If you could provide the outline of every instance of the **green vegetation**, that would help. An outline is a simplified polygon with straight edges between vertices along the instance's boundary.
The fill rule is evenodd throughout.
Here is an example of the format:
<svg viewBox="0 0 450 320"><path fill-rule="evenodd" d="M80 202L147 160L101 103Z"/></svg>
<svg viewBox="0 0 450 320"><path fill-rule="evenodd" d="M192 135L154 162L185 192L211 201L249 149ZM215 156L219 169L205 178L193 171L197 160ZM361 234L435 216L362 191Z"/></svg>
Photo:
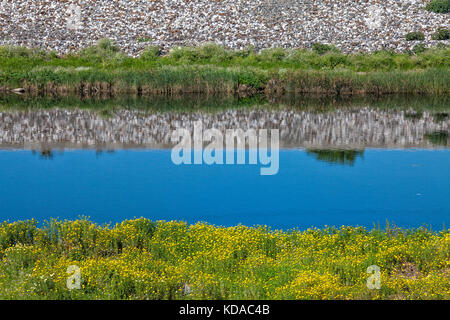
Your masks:
<svg viewBox="0 0 450 320"><path fill-rule="evenodd" d="M0 224L0 299L448 299L450 283L448 266L450 234L448 228L438 233L425 228L405 230L389 226L384 230L377 228L369 231L361 227L350 227L281 231L274 231L267 227L218 227L200 223L191 226L181 222L154 222L143 218L125 221L114 226L106 225L100 226L83 218L75 221L50 220L38 228L35 220ZM367 268L374 265L380 268L381 289L369 289ZM79 289L67 287L78 285L72 271L78 269L80 277Z"/></svg>
<svg viewBox="0 0 450 320"><path fill-rule="evenodd" d="M156 61L161 55L161 51L159 47L155 46L149 46L141 53L140 58L145 61Z"/></svg>
<svg viewBox="0 0 450 320"><path fill-rule="evenodd" d="M140 43L144 42L148 42L152 41L152 39L147 37L140 37L142 38L138 38L138 42Z"/></svg>
<svg viewBox="0 0 450 320"><path fill-rule="evenodd" d="M239 93L243 95L250 95L265 90L267 94L276 95L283 92L312 93L335 95L355 94L418 93L440 94L448 92L450 57L450 48L443 46L436 48L418 50L414 53L397 53L382 51L369 54L342 54L333 46L314 44L313 50L297 49L266 49L256 54L251 48L233 51L210 43L200 47L186 47L176 48L163 56L159 48L150 46L136 59L121 53L118 47L110 40L100 40L98 44L75 53L63 56L38 50L12 47L0 47L0 88L4 90L22 87L29 93L35 92L52 94L75 93L90 95L104 92L110 94L125 93L152 94L164 93L165 94L197 92L216 93Z"/></svg>
<svg viewBox="0 0 450 320"><path fill-rule="evenodd" d="M424 34L421 32L409 32L405 37L407 41L415 41L424 40L425 38Z"/></svg>
<svg viewBox="0 0 450 320"><path fill-rule="evenodd" d="M350 150L328 149L308 149L307 152L308 155L313 155L316 159L334 164L348 165L353 166L357 158L360 157L362 158L364 154L364 150Z"/></svg>
<svg viewBox="0 0 450 320"><path fill-rule="evenodd" d="M450 30L449 30L445 28L440 28L432 35L432 39L435 40L449 40L450 38Z"/></svg>
<svg viewBox="0 0 450 320"><path fill-rule="evenodd" d="M339 53L339 49L331 45L329 45L318 43L314 43L312 46L312 50L317 53L317 54L322 55L326 53Z"/></svg>
<svg viewBox="0 0 450 320"><path fill-rule="evenodd" d="M426 7L426 10L431 11L429 12L441 13L445 14L450 12L450 0L433 0L429 2Z"/></svg>
<svg viewBox="0 0 450 320"><path fill-rule="evenodd" d="M425 52L427 50L424 44L420 43L416 45L415 45L412 50L413 53L418 54Z"/></svg>

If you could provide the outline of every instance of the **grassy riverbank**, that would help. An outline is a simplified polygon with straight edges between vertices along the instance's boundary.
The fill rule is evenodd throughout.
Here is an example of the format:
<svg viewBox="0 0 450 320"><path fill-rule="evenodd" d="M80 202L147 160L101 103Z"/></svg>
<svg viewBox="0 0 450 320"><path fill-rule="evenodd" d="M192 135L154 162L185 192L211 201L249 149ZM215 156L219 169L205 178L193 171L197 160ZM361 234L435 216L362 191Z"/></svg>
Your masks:
<svg viewBox="0 0 450 320"><path fill-rule="evenodd" d="M7 299L261 299L448 299L450 294L449 261L450 235L448 231L434 232L426 229L404 230L388 227L384 230L347 227L284 232L270 230L264 227L252 228L241 226L226 228L202 224L188 225L181 222L153 222L143 218L123 222L114 226L100 226L83 219L75 221L52 221L38 228L35 221L4 223L0 225L0 298ZM67 290L67 268L71 265L79 266L81 273L81 289ZM381 289L368 289L366 282L369 275L365 272L370 265L377 265L381 272Z"/></svg>
<svg viewBox="0 0 450 320"><path fill-rule="evenodd" d="M316 45L313 50L293 49L267 49L257 53L251 49L236 51L227 50L219 46L210 44L199 47L187 47L175 49L164 55L156 47L149 47L137 58L130 57L120 52L113 42L103 39L97 45L66 56L59 56L53 53L31 49L8 47L0 47L0 87L5 91L20 87L31 93L35 92L55 94L77 93L93 95L105 93L110 94L132 93L143 94L192 93L196 92L211 93L239 93L246 96L260 91L274 96L283 92L296 93L313 93L329 95L409 93L430 94L445 94L449 92L450 72L450 48L446 47L419 50L402 54L384 51L368 54L343 54L332 46Z"/></svg>

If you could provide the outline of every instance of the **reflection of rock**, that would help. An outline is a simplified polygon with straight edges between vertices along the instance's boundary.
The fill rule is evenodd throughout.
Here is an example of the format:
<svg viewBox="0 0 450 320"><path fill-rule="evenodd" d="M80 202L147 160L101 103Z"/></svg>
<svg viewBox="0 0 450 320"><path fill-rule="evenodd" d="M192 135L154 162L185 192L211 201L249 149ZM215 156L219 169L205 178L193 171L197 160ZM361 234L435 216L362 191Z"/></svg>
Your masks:
<svg viewBox="0 0 450 320"><path fill-rule="evenodd" d="M243 128L263 129L280 128L280 147L299 147L325 149L334 148L361 149L365 147L389 147L393 148L416 147L432 147L436 146L425 135L434 132L448 132L450 119L442 116L439 122L434 115L424 111L420 116L411 116L402 111L389 111L365 108L350 110L348 109L325 113L315 113L307 111L290 110L280 111L253 109L230 110L217 113L144 113L134 110L126 110L114 111L106 118L93 111L72 109L68 110L55 109L34 111L18 111L0 112L0 146L4 148L14 147L35 149L43 147L102 148L156 147L171 147L170 135L173 129L180 127L192 129L195 121L202 120L204 129L215 128L221 130Z"/></svg>
<svg viewBox="0 0 450 320"><path fill-rule="evenodd" d="M361 150L349 150L327 149L308 149L307 154L315 156L317 160L325 161L331 163L335 163L349 165L353 165L357 157L362 157L365 151Z"/></svg>

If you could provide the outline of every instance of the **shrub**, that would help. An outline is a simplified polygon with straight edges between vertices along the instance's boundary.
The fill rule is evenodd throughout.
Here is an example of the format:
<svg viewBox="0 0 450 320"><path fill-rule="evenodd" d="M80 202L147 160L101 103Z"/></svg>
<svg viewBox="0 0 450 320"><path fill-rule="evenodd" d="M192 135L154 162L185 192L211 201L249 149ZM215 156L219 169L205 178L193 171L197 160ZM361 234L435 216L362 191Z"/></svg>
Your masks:
<svg viewBox="0 0 450 320"><path fill-rule="evenodd" d="M239 50L235 50L233 53L234 57L246 58L253 54L255 54L255 49L253 46L249 46L244 49Z"/></svg>
<svg viewBox="0 0 450 320"><path fill-rule="evenodd" d="M414 54L418 54L422 53L426 51L426 48L424 44L418 44L414 46L412 50Z"/></svg>
<svg viewBox="0 0 450 320"><path fill-rule="evenodd" d="M5 250L4 258L6 269L6 273L19 275L23 269L27 269L33 266L37 258L37 251L38 251L35 247L28 245L24 245L20 243L10 247Z"/></svg>
<svg viewBox="0 0 450 320"><path fill-rule="evenodd" d="M349 61L345 55L332 52L330 52L323 55L320 60L321 64L324 67L329 69L333 69L337 67L343 68L344 67L348 65L349 65Z"/></svg>
<svg viewBox="0 0 450 320"><path fill-rule="evenodd" d="M115 43L113 40L107 39L101 39L94 45L82 50L80 54L81 57L87 60L96 62L103 61L107 59L115 60L114 59L125 57L120 51L119 47Z"/></svg>
<svg viewBox="0 0 450 320"><path fill-rule="evenodd" d="M149 61L153 61L157 59L161 54L161 51L159 47L155 46L150 46L146 48L145 49L140 55L141 59Z"/></svg>
<svg viewBox="0 0 450 320"><path fill-rule="evenodd" d="M99 40L94 48L97 49L103 53L114 53L119 52L119 47L115 44L113 40L107 39L102 39L100 40Z"/></svg>
<svg viewBox="0 0 450 320"><path fill-rule="evenodd" d="M144 37L140 37L142 38L138 38L138 43L149 42L153 40L150 38Z"/></svg>
<svg viewBox="0 0 450 320"><path fill-rule="evenodd" d="M200 58L206 60L217 63L224 62L231 59L232 57L233 52L226 49L224 46L218 45L214 43L208 43L198 48Z"/></svg>
<svg viewBox="0 0 450 320"><path fill-rule="evenodd" d="M324 54L328 52L334 52L336 53L341 52L337 48L331 45L324 44L318 43L314 43L312 46L312 50L318 54L320 55Z"/></svg>
<svg viewBox="0 0 450 320"><path fill-rule="evenodd" d="M450 12L450 0L433 0L426 6L426 10L436 13L442 13L446 14L446 13Z"/></svg>
<svg viewBox="0 0 450 320"><path fill-rule="evenodd" d="M47 52L43 50L35 48L31 48L11 46L0 46L0 58L22 58L39 59L48 60L56 57L57 56L55 52Z"/></svg>
<svg viewBox="0 0 450 320"><path fill-rule="evenodd" d="M435 40L446 40L450 39L450 30L449 30L445 28L438 28L438 30L433 34L432 39Z"/></svg>
<svg viewBox="0 0 450 320"><path fill-rule="evenodd" d="M286 56L286 50L282 48L266 48L268 49L264 49L260 52L259 56L262 61L269 62L278 62L283 60Z"/></svg>
<svg viewBox="0 0 450 320"><path fill-rule="evenodd" d="M405 38L406 38L407 41L413 41L424 40L425 38L423 33L421 32L411 32L407 33Z"/></svg>
<svg viewBox="0 0 450 320"><path fill-rule="evenodd" d="M177 61L184 63L205 62L209 62L220 63L232 59L232 53L223 47L213 43L209 43L202 46L196 47L183 47L175 48L169 53L169 57Z"/></svg>

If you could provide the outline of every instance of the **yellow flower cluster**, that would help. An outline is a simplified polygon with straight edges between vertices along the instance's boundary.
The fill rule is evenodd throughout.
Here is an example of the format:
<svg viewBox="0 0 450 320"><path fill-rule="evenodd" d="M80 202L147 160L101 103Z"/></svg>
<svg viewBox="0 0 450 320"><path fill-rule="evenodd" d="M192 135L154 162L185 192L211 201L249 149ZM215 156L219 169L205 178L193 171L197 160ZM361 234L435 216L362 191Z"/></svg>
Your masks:
<svg viewBox="0 0 450 320"><path fill-rule="evenodd" d="M45 298L52 299L448 299L450 295L450 234L447 229L437 233L426 229L404 230L400 229L372 230L350 227L283 231L273 231L266 227L218 227L202 223L191 225L179 221L155 222L142 218L124 221L120 224L100 226L85 219L70 221L51 220L39 228L35 220L0 224L0 299L23 299ZM380 289L367 287L367 268L374 265L379 267ZM67 270L72 264L79 268L80 288L70 289L66 283L73 274Z"/></svg>

